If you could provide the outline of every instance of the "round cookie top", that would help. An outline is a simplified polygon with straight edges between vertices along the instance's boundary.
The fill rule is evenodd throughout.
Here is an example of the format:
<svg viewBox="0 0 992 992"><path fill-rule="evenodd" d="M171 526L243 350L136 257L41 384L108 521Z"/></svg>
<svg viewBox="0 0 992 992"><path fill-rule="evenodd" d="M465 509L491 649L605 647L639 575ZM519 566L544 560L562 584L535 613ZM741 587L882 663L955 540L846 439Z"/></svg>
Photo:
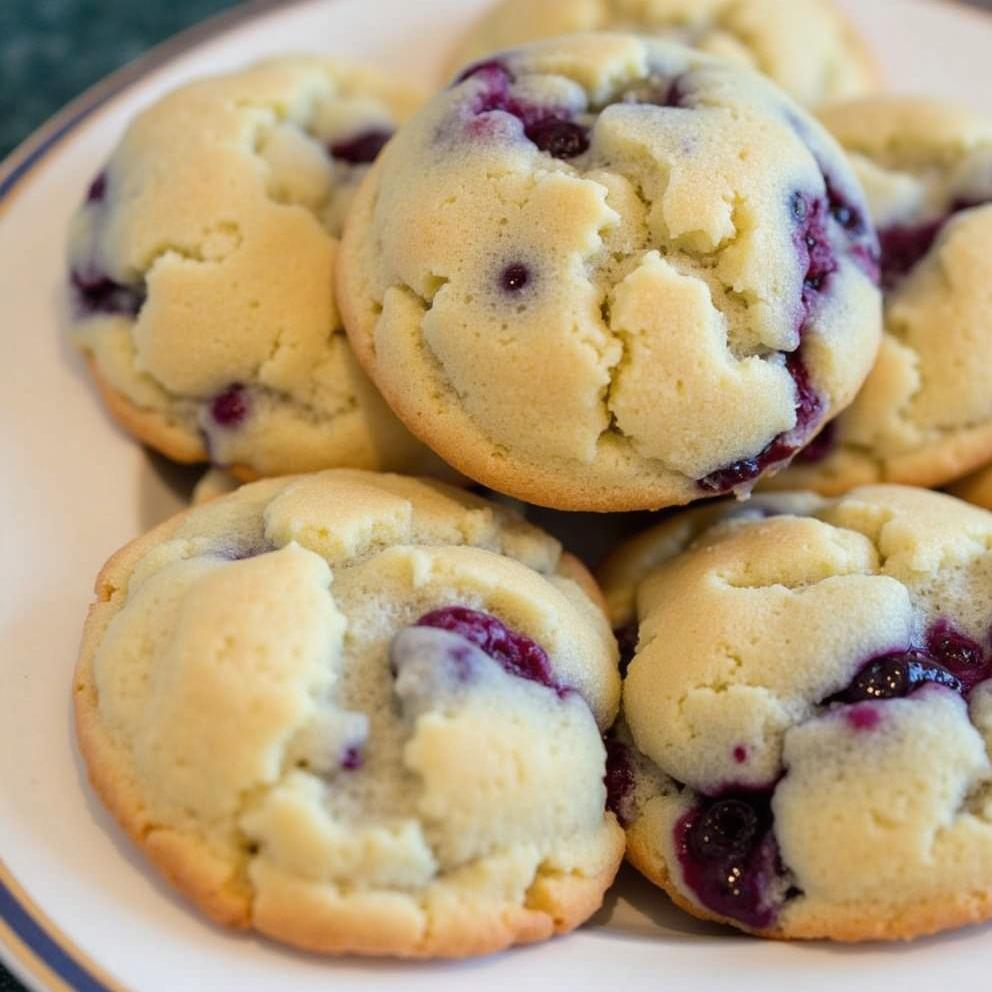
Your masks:
<svg viewBox="0 0 992 992"><path fill-rule="evenodd" d="M214 919L320 952L446 957L485 953L573 928L597 909L623 854L623 833L605 806L603 731L615 717L619 696L616 651L589 576L548 536L494 505L434 482L341 469L310 476L257 482L178 516L115 555L100 574L74 684L78 732L92 781L115 816L164 873Z"/></svg>
<svg viewBox="0 0 992 992"><path fill-rule="evenodd" d="M987 385L992 375L992 217L992 119L929 99L882 96L827 108L821 118L850 153L851 162L866 191L881 241L886 330L876 366L853 405L772 484L778 488L811 488L831 496L868 482L891 482L930 486L942 485L992 459L992 402Z"/></svg>
<svg viewBox="0 0 992 992"><path fill-rule="evenodd" d="M598 34L534 44L471 68L402 129L364 182L348 221L339 269L341 306L356 355L407 426L465 474L499 491L555 508L604 510L658 507L749 487L762 475L777 470L853 397L876 356L881 300L874 284L877 244L856 182L828 134L761 76L679 46L625 35Z"/></svg>
<svg viewBox="0 0 992 992"><path fill-rule="evenodd" d="M423 463L427 454L398 423L359 369L347 344L333 295L333 272L343 219L358 181L399 122L420 102L409 85L391 81L371 70L324 59L299 57L265 63L233 74L200 80L164 97L133 120L73 220L68 246L73 313L72 336L85 354L112 414L141 440L179 461L205 461L232 466L241 478L337 466L412 469Z"/></svg>
<svg viewBox="0 0 992 992"><path fill-rule="evenodd" d="M477 24L459 49L456 62L459 66L532 40L592 30L621 30L658 35L762 71L799 102L810 105L833 99L851 98L876 88L880 72L866 46L832 0L668 0L502 0Z"/></svg>
<svg viewBox="0 0 992 992"><path fill-rule="evenodd" d="M774 516L717 519L639 585L640 642L623 689L627 737L612 746L613 801L627 825L630 859L692 912L773 937L854 940L912 937L992 916L992 609L992 515L943 494L895 486L861 488L833 501L807 496L804 514L780 508Z"/></svg>

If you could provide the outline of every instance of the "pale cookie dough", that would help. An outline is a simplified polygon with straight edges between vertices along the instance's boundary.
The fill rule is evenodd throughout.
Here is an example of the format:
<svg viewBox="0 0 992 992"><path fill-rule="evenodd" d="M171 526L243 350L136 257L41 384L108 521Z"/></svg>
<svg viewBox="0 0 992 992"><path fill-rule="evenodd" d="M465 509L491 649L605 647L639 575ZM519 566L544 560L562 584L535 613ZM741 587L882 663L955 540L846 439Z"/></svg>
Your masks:
<svg viewBox="0 0 992 992"><path fill-rule="evenodd" d="M992 460L992 220L992 119L927 98L878 97L829 108L822 119L846 148L867 193L873 217L881 238L886 330L876 366L853 405L771 484L774 488L813 489L831 496L865 483L888 482L938 487Z"/></svg>
<svg viewBox="0 0 992 992"><path fill-rule="evenodd" d="M433 482L334 469L317 475L255 483L176 517L113 556L98 580L74 682L78 735L92 782L117 819L163 873L214 920L319 952L422 957L481 955L573 929L596 911L623 855L623 832L605 806L603 731L613 722L619 698L616 650L587 573L548 536L494 505Z"/></svg>
<svg viewBox="0 0 992 992"><path fill-rule="evenodd" d="M811 105L827 100L853 97L877 88L880 77L877 65L866 44L832 0L501 0L477 23L459 48L455 61L457 67L532 40L591 30L628 30L678 41L762 71L799 102Z"/></svg>
<svg viewBox="0 0 992 992"><path fill-rule="evenodd" d="M611 804L627 828L629 860L691 913L772 938L854 941L910 938L992 918L992 515L943 494L895 486L864 487L833 501L806 495L778 496L749 516L726 504L727 515L692 513L654 530L657 567L646 566L638 582L634 559L645 561L644 541L628 560L620 585L635 584L641 637L623 688L625 723L610 747Z"/></svg>
<svg viewBox="0 0 992 992"><path fill-rule="evenodd" d="M398 423L356 364L343 332L333 293L333 274L344 215L367 164L420 101L420 93L371 70L325 59L298 57L266 63L229 75L199 80L159 100L131 123L73 220L68 247L72 304L72 338L84 353L111 415L139 439L179 462L209 461L230 467L242 479L337 466L413 470L430 466L430 456Z"/></svg>
<svg viewBox="0 0 992 992"><path fill-rule="evenodd" d="M535 44L476 67L432 101L396 136L362 185L348 222L339 269L340 303L357 356L405 424L450 463L478 482L530 502L565 509L612 510L661 507L726 492L746 493L761 476L777 471L854 397L876 356L881 320L876 241L858 185L835 142L763 77L683 47L626 35L599 34Z"/></svg>

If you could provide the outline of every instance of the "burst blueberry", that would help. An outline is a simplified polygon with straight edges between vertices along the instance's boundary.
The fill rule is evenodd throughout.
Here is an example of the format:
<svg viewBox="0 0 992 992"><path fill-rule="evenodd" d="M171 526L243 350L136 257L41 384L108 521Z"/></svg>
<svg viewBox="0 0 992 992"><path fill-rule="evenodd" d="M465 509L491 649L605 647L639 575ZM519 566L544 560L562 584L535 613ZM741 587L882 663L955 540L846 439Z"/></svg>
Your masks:
<svg viewBox="0 0 992 992"><path fill-rule="evenodd" d="M249 413L250 407L247 390L243 385L235 383L214 398L210 405L210 416L218 426L229 428L237 427L245 420Z"/></svg>
<svg viewBox="0 0 992 992"><path fill-rule="evenodd" d="M509 628L493 615L461 606L448 606L422 616L415 626L438 628L457 634L477 646L511 675L538 683L554 690L562 697L570 691L555 679L547 653L531 639Z"/></svg>
<svg viewBox="0 0 992 992"><path fill-rule="evenodd" d="M376 159L383 148L394 135L390 129L374 128L344 140L330 144L330 152L333 158L351 165L371 164Z"/></svg>

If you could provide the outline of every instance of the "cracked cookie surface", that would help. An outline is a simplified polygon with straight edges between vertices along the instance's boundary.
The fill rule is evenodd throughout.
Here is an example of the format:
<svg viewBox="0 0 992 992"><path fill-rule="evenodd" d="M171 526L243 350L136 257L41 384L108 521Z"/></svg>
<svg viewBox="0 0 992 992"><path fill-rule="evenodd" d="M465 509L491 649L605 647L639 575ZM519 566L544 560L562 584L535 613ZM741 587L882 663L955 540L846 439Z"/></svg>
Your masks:
<svg viewBox="0 0 992 992"><path fill-rule="evenodd" d="M619 696L616 651L589 576L554 540L495 505L436 483L350 470L333 470L313 476L258 482L180 515L113 556L98 580L74 683L78 734L93 784L119 821L169 879L214 919L320 952L433 957L481 954L571 930L597 909L623 855L623 832L605 806L603 731L615 717Z"/></svg>
<svg viewBox="0 0 992 992"><path fill-rule="evenodd" d="M680 42L762 71L799 102L812 106L827 100L854 97L878 87L879 73L872 54L832 0L605 0L502 0L476 25L460 47L455 62L458 67L525 42L579 32L599 30L645 33Z"/></svg>
<svg viewBox="0 0 992 992"><path fill-rule="evenodd" d="M411 470L429 465L427 452L401 427L356 364L344 335L333 293L333 273L343 219L358 181L397 125L417 106L419 94L368 69L323 59L298 57L265 63L231 75L202 79L164 97L133 120L75 216L68 241L73 339L85 354L111 414L141 440L180 462L210 461L231 467L242 479L338 466Z"/></svg>
<svg viewBox="0 0 992 992"><path fill-rule="evenodd" d="M877 244L854 177L828 134L762 77L680 46L605 33L536 44L471 68L400 131L361 186L347 226L338 273L344 322L360 361L405 424L461 472L501 492L558 509L656 508L730 491L746 492L762 475L778 470L854 397L875 356L880 328L880 297L875 284Z"/></svg>
<svg viewBox="0 0 992 992"><path fill-rule="evenodd" d="M603 576L615 623L628 616L633 588L640 636L623 689L624 723L610 745L611 804L627 828L629 860L690 912L769 937L852 941L911 938L992 917L992 610L992 515L946 495L898 486L873 486L830 500L802 493L759 497L753 509L726 504L675 516L620 552Z"/></svg>
<svg viewBox="0 0 992 992"><path fill-rule="evenodd" d="M850 154L852 165L862 182L881 241L881 264L885 301L885 329L877 363L855 401L817 442L770 484L775 488L814 489L830 496L866 483L887 482L941 487L992 459L992 401L987 386L992 368L992 119L940 102L920 98L880 96L824 109L822 119Z"/></svg>

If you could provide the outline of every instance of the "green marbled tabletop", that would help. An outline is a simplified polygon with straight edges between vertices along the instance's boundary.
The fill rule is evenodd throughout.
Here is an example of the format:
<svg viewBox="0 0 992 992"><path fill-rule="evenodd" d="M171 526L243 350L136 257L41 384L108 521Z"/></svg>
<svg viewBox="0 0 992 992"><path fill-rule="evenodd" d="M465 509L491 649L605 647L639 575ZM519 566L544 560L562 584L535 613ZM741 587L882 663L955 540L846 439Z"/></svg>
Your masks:
<svg viewBox="0 0 992 992"><path fill-rule="evenodd" d="M210 15L236 4L237 0L0 0L0 159L68 101L113 70L135 58L152 45ZM22 987L0 965L0 992L23 992ZM992 9L992 0L968 0L975 5Z"/></svg>

